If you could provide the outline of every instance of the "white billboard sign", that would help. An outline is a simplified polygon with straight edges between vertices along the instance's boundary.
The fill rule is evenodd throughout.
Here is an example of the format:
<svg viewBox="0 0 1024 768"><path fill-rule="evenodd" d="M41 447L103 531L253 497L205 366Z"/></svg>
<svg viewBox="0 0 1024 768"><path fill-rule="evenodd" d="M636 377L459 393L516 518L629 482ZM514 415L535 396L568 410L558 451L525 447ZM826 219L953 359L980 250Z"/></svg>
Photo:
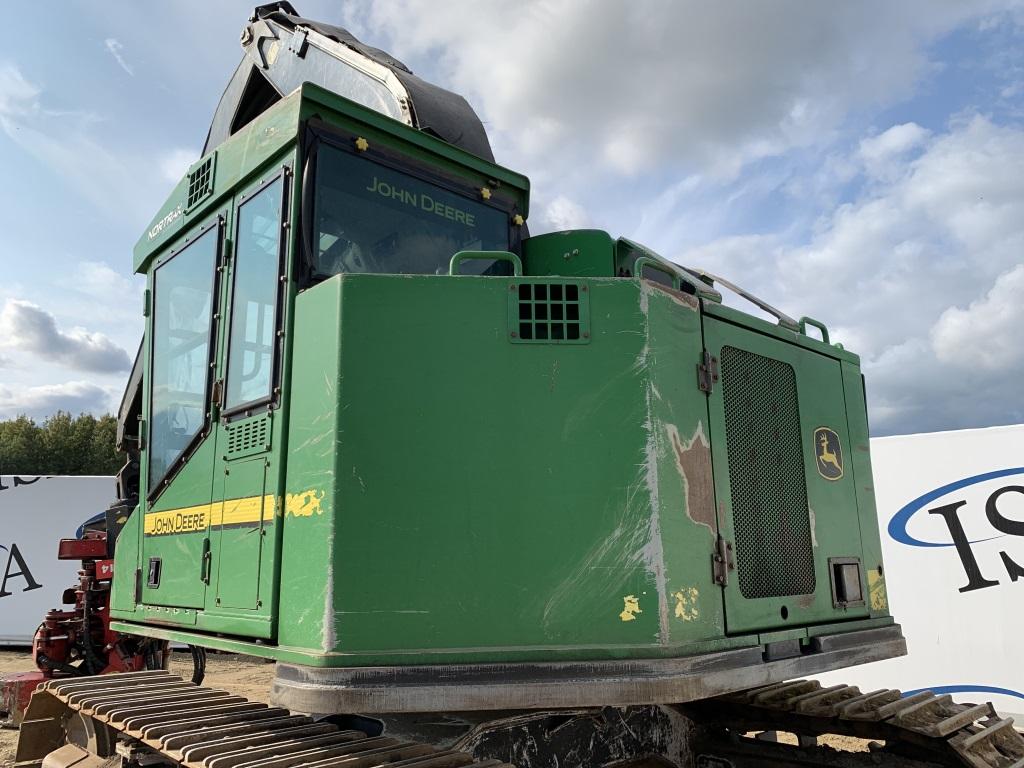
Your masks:
<svg viewBox="0 0 1024 768"><path fill-rule="evenodd" d="M880 438L871 440L873 472L890 609L907 637L908 656L821 676L822 683L849 682L865 691L897 687L905 692L925 689L952 694L955 701L979 703L990 700L1001 713L1024 714L1024 655L1020 643L1024 628L1024 425Z"/></svg>
<svg viewBox="0 0 1024 768"><path fill-rule="evenodd" d="M114 478L108 477L32 477L0 475L0 644L28 645L48 610L59 606L64 589L76 584L80 561L61 561L57 559L58 541L62 538L74 538L80 525L91 517L104 511L116 497Z"/></svg>

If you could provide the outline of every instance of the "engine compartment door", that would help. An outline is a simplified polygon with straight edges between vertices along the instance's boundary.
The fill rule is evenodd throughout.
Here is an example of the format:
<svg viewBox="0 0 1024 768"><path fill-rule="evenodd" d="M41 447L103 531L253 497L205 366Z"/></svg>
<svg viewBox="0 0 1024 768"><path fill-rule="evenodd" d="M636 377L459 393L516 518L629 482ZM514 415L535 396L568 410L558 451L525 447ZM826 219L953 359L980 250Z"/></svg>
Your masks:
<svg viewBox="0 0 1024 768"><path fill-rule="evenodd" d="M852 468L848 467L849 442L841 363L833 357L726 320L704 315L705 347L717 361L719 380L708 397L716 494L719 504L719 550L723 563L726 626L728 634L806 626L867 616L860 523Z"/></svg>

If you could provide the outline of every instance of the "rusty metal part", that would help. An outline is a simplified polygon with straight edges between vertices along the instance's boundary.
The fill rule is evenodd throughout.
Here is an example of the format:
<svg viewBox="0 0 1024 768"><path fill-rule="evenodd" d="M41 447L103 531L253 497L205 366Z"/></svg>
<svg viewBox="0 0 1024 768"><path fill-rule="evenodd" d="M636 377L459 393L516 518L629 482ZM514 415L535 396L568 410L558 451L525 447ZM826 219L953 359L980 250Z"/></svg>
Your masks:
<svg viewBox="0 0 1024 768"><path fill-rule="evenodd" d="M500 761L477 761L462 751L436 749L430 745L388 737L370 737L358 730L343 730L336 725L247 700L217 689L203 688L165 671L148 671L62 681L52 680L39 687L33 696L22 725L15 765L19 768L93 768L123 762L138 764L171 763L190 768L296 768L342 764L349 768L365 768L382 765L422 768L456 768L460 766L500 768Z"/></svg>
<svg viewBox="0 0 1024 768"><path fill-rule="evenodd" d="M807 757L787 763L782 747L766 763L767 755L752 747L742 734L758 731L787 731L809 738L832 733L886 742L873 752L876 763L880 753L917 764L963 765L975 768L1021 768L1024 764L1024 737L1012 727L1012 718L999 718L991 704L956 704L947 696L924 691L904 697L899 690L885 689L863 693L857 687L844 685L825 687L815 680L796 680L762 687L681 706L682 711L705 727L720 727L731 734L727 740L711 738L696 750L706 756L705 764L712 765L717 758L732 766L779 764L808 765L821 764Z"/></svg>

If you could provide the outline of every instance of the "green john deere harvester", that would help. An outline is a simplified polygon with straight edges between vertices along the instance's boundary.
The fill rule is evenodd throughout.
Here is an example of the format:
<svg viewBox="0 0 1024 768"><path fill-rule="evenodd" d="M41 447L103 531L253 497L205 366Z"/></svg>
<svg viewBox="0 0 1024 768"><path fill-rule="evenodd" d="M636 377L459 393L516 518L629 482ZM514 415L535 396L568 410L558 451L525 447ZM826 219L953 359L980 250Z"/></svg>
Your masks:
<svg viewBox="0 0 1024 768"><path fill-rule="evenodd" d="M145 339L121 413L122 443L137 459L121 479L122 496L138 503L117 537L110 628L128 635L276 660L272 708L236 700L159 671L49 682L26 716L19 761L47 765L109 765L105 760L214 766L449 765L495 760L527 765L694 765L784 764L783 747L736 737L747 730L852 731L909 747L891 715L901 712L899 694L784 680L905 654L904 638L889 612L872 485L864 388L858 357L831 343L824 325L805 317L797 321L707 272L682 268L635 242L592 229L528 236L529 181L493 162L485 131L464 99L417 79L398 61L280 3L259 8L241 36L245 55L216 112L204 155L183 178L135 248L134 269L147 278ZM771 322L722 304L721 286L755 303Z"/></svg>

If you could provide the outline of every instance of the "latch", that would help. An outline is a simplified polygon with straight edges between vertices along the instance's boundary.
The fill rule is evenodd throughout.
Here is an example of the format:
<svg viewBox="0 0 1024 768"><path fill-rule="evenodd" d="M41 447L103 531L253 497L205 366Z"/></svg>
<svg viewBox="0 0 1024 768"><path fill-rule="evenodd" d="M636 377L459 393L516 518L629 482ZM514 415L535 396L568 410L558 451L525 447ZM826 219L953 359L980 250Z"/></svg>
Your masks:
<svg viewBox="0 0 1024 768"><path fill-rule="evenodd" d="M720 586L727 586L729 572L735 570L735 561L733 555L733 547L732 543L726 540L719 534L716 541L716 550L712 557L712 565L713 579L714 583Z"/></svg>
<svg viewBox="0 0 1024 768"><path fill-rule="evenodd" d="M203 549L201 563L201 580L209 586L210 578L212 557L209 538L205 538L203 544Z"/></svg>
<svg viewBox="0 0 1024 768"><path fill-rule="evenodd" d="M714 385L719 380L718 365L718 358L712 355L707 350L703 350L702 361L697 367L698 386L701 391L707 394L711 393Z"/></svg>

